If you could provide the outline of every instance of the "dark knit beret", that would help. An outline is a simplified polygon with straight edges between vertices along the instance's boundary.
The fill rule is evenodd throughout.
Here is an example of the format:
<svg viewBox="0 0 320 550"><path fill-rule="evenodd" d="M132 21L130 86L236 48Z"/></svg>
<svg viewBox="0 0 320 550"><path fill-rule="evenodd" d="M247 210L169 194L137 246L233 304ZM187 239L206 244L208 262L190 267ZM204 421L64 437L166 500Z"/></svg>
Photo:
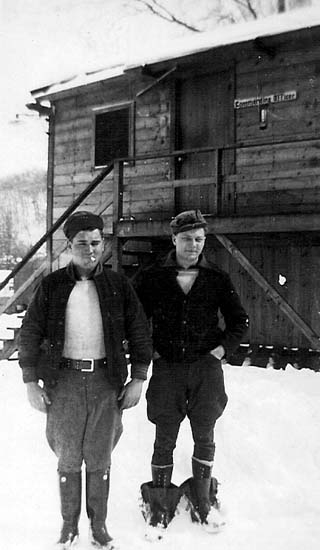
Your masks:
<svg viewBox="0 0 320 550"><path fill-rule="evenodd" d="M100 216L87 211L77 211L70 216L66 221L63 227L64 233L69 240L72 240L75 235L80 231L87 230L92 230L96 229L103 230L103 221Z"/></svg>
<svg viewBox="0 0 320 550"><path fill-rule="evenodd" d="M182 212L175 217L170 224L173 234L177 234L177 233L200 228L204 228L208 225L204 218L199 209L195 210L191 210Z"/></svg>

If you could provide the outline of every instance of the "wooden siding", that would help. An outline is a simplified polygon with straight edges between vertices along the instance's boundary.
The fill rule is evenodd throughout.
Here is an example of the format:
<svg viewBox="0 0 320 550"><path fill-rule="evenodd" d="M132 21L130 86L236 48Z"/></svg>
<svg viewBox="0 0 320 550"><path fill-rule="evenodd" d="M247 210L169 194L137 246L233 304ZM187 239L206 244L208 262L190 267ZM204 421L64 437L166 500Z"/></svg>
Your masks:
<svg viewBox="0 0 320 550"><path fill-rule="evenodd" d="M308 235L295 234L291 235L272 234L267 236L254 235L249 238L231 235L231 239L274 288L278 291L315 331L320 335L320 293L318 281L318 275L320 267L320 244L319 239ZM263 291L238 263L218 242L212 235L207 238L206 250L209 257L229 273L251 320L248 340L251 344L308 348L310 344L307 340L288 320L271 299L267 298Z"/></svg>
<svg viewBox="0 0 320 550"><path fill-rule="evenodd" d="M237 141L242 144L265 141L271 145L238 149L236 159L236 180L234 184L236 195L234 214L278 214L288 212L318 212L320 204L319 178L320 174L320 141L313 141L319 136L320 126L320 87L319 70L320 45L317 41L312 49L300 47L302 45L290 43L272 59L267 56L262 56L258 63L257 58L245 59L238 63L237 72L237 98L261 96L292 90L297 92L297 100L280 103L270 103L267 108L268 125L264 130L259 127L259 107L252 107L235 110ZM285 144L286 140L301 140L300 142ZM283 144L272 145L272 142L283 140Z"/></svg>
<svg viewBox="0 0 320 550"><path fill-rule="evenodd" d="M302 42L294 36L292 40L272 38L275 55L262 54L253 43L223 50L218 69L212 53L194 56L192 68L182 64L169 78L159 82L136 71L126 75L63 94L55 100L55 136L53 166L53 221L57 219L97 174L93 160L94 125L93 110L124 102L135 102L135 122L134 127L135 155L141 158L125 165L121 187L123 227L132 222L133 230L129 237L134 238L134 222L145 221L153 238L165 235L164 227L179 208L192 208L200 206L204 213L217 215L220 220L234 221L240 233L229 236L254 265L316 332L320 334L320 302L318 281L320 244L314 234L293 232L292 224L283 219L282 233L242 235L241 218L252 221L251 233L260 230L259 215L268 215L278 220L283 215L320 214L320 41ZM231 275L251 318L250 342L254 344L309 348L309 344L229 253L210 234L207 244L208 254ZM283 92L296 89L297 99L290 102L268 104L268 127L260 129L258 108L233 109L233 98L245 98ZM80 208L95 210L112 198L117 183L110 173ZM219 148L196 155L181 155L177 163L170 153L178 147L200 147L208 145ZM114 211L110 206L104 214L106 233L113 233ZM143 247L141 243L126 247L132 256L126 263L137 262ZM179 179L189 182L189 187L181 191ZM63 241L61 229L56 236L56 246ZM155 86L138 96L153 81ZM287 278L284 286L279 283L279 276ZM124 242L128 235L124 232L118 235ZM204 123L203 135L196 135Z"/></svg>
<svg viewBox="0 0 320 550"><path fill-rule="evenodd" d="M54 221L63 211L93 179L97 172L94 167L92 150L93 146L93 109L122 102L135 100L135 148L136 154L165 152L169 150L170 105L168 88L161 85L136 99L134 94L149 83L149 79L142 79L129 85L124 76L120 81L100 83L89 93L86 92L55 101L56 110L54 164ZM128 191L124 200L123 214L128 217L132 215L139 217L143 211L147 210L149 216L155 215L161 218L172 212L172 204L169 206L169 197L162 197L153 204L153 198L146 194L144 198L133 197L132 191L137 181L146 183L170 177L170 164L165 157L156 161L148 160L126 166L125 175ZM111 174L83 204L83 208L93 209L113 193L113 178ZM105 216L106 232L112 232L112 210Z"/></svg>
<svg viewBox="0 0 320 550"><path fill-rule="evenodd" d="M207 66L207 74L187 76L181 71L176 77L178 107L173 105L172 82L164 80L136 98L137 93L153 81L137 73L98 83L55 102L56 109L54 167L54 219L96 175L93 163L93 110L112 104L135 100L135 155L167 153L176 146L184 147L210 145L222 147L234 141L242 146L248 144L253 146L221 151L221 215L247 215L319 212L320 203L318 180L320 173L320 141L313 141L320 131L320 101L319 62L320 46L314 42L311 49L309 44L282 41L273 57L260 53L252 46L245 48L243 44L237 56L230 59L229 72L213 73ZM176 209L199 205L205 213L213 213L214 187L195 187L174 192L160 186L158 192L148 186L158 181L217 174L217 153L213 152L181 157L178 171L173 160L164 156L155 160L137 161L134 165L125 167L123 216L128 218L161 220L174 215ZM259 128L259 108L233 109L233 99L251 97L292 90L297 90L297 99L290 102L269 104L268 109L268 126L263 131ZM113 184L111 174L84 206L91 209L93 203L104 200L106 195L112 193ZM112 213L106 217L107 230L112 231ZM173 135L179 135L177 144L173 142ZM293 139L302 140L291 144L285 142ZM139 187L145 183L145 192ZM255 142L267 144L254 146ZM177 120L172 116L176 112Z"/></svg>

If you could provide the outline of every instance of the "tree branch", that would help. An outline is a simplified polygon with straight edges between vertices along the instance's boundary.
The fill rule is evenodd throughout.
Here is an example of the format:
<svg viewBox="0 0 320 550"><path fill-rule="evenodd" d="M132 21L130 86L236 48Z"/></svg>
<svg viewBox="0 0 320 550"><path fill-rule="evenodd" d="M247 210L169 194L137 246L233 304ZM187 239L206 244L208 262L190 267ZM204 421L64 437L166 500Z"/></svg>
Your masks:
<svg viewBox="0 0 320 550"><path fill-rule="evenodd" d="M251 1L249 0L241 1L243 0L235 0L235 3L244 8L252 15L254 19L257 19L258 17L257 13L253 7Z"/></svg>
<svg viewBox="0 0 320 550"><path fill-rule="evenodd" d="M198 28L177 17L171 12L166 8L160 4L157 0L150 0L152 1L144 0L136 0L137 3L141 4L145 7L155 15L169 22L177 24L184 27L193 32L201 32L201 29Z"/></svg>

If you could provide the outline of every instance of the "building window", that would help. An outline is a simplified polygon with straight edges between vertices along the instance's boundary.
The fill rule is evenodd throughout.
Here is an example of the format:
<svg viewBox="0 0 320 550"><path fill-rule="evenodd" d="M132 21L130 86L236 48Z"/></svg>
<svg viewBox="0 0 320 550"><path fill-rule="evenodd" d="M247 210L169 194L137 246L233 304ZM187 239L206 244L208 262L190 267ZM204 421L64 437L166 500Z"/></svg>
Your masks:
<svg viewBox="0 0 320 550"><path fill-rule="evenodd" d="M134 155L133 146L134 142L133 133L133 104L124 104L126 105L116 106L97 111L94 114L95 121L94 152L94 165L96 168L105 166L114 159L132 156Z"/></svg>

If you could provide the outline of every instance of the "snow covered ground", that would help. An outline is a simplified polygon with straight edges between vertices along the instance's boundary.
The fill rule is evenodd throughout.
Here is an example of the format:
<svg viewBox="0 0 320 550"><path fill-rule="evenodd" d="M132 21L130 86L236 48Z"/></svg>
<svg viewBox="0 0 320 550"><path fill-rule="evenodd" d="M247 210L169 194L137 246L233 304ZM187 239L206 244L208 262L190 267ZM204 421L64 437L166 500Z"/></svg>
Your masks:
<svg viewBox="0 0 320 550"><path fill-rule="evenodd" d="M306 369L298 371L289 366L283 371L250 367L232 367L227 364L224 368L229 402L224 415L217 423L216 434L217 449L214 473L221 483L219 492L227 522L225 530L217 535L210 535L191 523L187 512L182 510L169 527L165 540L154 544L160 550L210 550L315 550L319 548L320 538L320 374ZM28 405L17 362L1 361L0 367L0 548L8 550L52 550L60 529L60 521L56 461L45 440L45 416L31 409ZM138 491L141 483L150 479L150 459L153 442L153 427L146 419L144 397L137 408L124 412L124 434L113 456L113 460L108 527L113 536L118 539L123 550L147 550L154 545L143 540L144 523L138 505ZM179 484L190 475L192 447L189 425L185 421L181 427L175 458L174 482ZM89 548L87 541L87 521L83 510L80 525L79 550Z"/></svg>

